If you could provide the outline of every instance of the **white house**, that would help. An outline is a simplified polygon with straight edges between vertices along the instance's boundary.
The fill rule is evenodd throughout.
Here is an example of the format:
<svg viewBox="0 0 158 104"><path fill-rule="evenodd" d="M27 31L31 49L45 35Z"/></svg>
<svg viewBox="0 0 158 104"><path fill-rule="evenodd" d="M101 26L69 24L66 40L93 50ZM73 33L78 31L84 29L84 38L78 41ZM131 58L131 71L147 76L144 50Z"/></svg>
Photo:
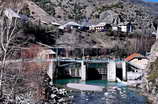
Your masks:
<svg viewBox="0 0 158 104"><path fill-rule="evenodd" d="M112 29L112 31L118 31L119 30L117 26L113 26Z"/></svg>
<svg viewBox="0 0 158 104"><path fill-rule="evenodd" d="M149 59L148 59L144 56L138 53L133 53L133 54L129 56L126 58L125 57L125 61L126 61L131 65L139 69L145 69L146 68L149 61Z"/></svg>
<svg viewBox="0 0 158 104"><path fill-rule="evenodd" d="M122 26L118 26L120 27L122 32L127 32L127 26L125 25L120 25Z"/></svg>
<svg viewBox="0 0 158 104"><path fill-rule="evenodd" d="M119 24L118 23L118 27L120 27L121 31L124 32L132 32L133 31L132 26L132 24L128 22L124 22Z"/></svg>
<svg viewBox="0 0 158 104"><path fill-rule="evenodd" d="M111 24L107 24L106 22L100 22L99 24L95 25L93 25L89 26L89 30L91 31L100 32L111 30L112 28Z"/></svg>

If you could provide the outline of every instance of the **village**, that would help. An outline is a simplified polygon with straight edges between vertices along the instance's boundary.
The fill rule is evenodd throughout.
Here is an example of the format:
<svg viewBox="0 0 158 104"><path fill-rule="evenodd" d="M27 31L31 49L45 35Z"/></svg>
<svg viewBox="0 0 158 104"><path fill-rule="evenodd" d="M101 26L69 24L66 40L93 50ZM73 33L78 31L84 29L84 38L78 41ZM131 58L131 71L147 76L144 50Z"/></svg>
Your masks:
<svg viewBox="0 0 158 104"><path fill-rule="evenodd" d="M133 24L129 21L130 22L125 21L127 22L123 22L117 25L114 25L116 24L114 21L114 24L105 23L106 22L101 22L97 24L93 25L82 25L72 21L70 22L65 23L67 24L62 24L64 25L55 22L51 22L51 25L57 26L59 29L65 32L69 32L73 30L74 29L75 29L86 32L102 32L113 31L117 31L127 33L133 32L134 24ZM28 17L25 15L19 15L11 9L7 9L5 10L5 14L8 18L12 19L10 18L18 18L24 21L27 21L29 17ZM47 24L47 22L43 20L41 20L41 23Z"/></svg>

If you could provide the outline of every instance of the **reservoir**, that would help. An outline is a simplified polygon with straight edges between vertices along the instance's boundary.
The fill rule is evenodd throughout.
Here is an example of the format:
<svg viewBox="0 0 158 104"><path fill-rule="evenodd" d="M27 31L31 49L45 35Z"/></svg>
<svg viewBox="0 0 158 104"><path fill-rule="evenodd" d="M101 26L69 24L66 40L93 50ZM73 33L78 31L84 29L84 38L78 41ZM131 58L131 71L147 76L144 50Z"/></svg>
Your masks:
<svg viewBox="0 0 158 104"><path fill-rule="evenodd" d="M81 83L93 85L104 86L105 88L106 89L102 92L92 92L74 91L70 92L70 95L73 96L72 99L72 104L148 104L147 101L147 97L143 96L138 93L139 90L129 88L119 83L110 83L104 80L91 80L84 82L77 78L75 78L71 79L57 80L56 79L55 84L59 85L63 85L64 86L68 83Z"/></svg>

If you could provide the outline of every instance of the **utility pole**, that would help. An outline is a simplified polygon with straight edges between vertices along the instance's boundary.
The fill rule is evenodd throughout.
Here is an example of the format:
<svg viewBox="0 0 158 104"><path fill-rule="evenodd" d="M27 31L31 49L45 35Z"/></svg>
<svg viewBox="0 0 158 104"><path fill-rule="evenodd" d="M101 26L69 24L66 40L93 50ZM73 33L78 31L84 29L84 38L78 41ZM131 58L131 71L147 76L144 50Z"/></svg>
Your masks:
<svg viewBox="0 0 158 104"><path fill-rule="evenodd" d="M157 40L158 38L158 25L157 27L156 38Z"/></svg>
<svg viewBox="0 0 158 104"><path fill-rule="evenodd" d="M83 47L82 51L83 55L82 53L82 58L84 61L85 57L85 51L84 53L85 49Z"/></svg>

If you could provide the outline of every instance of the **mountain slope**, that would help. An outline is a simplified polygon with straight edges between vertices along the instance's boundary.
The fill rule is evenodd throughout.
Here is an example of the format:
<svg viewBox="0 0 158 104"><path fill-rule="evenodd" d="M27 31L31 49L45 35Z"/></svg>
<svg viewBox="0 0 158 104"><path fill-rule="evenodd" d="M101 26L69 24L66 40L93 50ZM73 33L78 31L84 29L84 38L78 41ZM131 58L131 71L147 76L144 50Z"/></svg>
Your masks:
<svg viewBox="0 0 158 104"><path fill-rule="evenodd" d="M148 2L141 0L128 0L131 2L137 5L141 5L142 6L150 9L151 14L156 15L158 15L158 3L154 2Z"/></svg>
<svg viewBox="0 0 158 104"><path fill-rule="evenodd" d="M39 42L52 46L60 47L64 47L97 48L104 48L113 49L117 54L119 50L123 50L127 53L149 51L153 43L153 39L148 36L154 31L154 29L152 21L154 16L150 15L150 11L147 7L137 6L140 4L131 3L130 1L116 0L61 0L32 0L35 2L28 2L28 7L31 21L36 24L34 25L30 24L31 27L27 28L27 33L29 29L29 34L33 34L36 37L34 41ZM117 25L122 22L130 21L134 24L135 32L130 34L133 37L126 37L127 33L117 33L113 32L93 33L83 32L74 30L74 31L66 33L58 30L57 27L52 26L50 22L57 22L61 24L68 23L66 22L72 21L87 25L96 24L101 22L105 22L113 25ZM140 37L144 35L148 37L142 38ZM42 27L43 30L41 30L41 25ZM40 19L42 23L39 22Z"/></svg>
<svg viewBox="0 0 158 104"><path fill-rule="evenodd" d="M151 15L151 11L150 4L148 4L140 0L61 0L45 0L47 1L39 0L32 0L43 9L45 10L51 15L55 18L61 23L65 23L69 21L75 21L82 24L86 24L88 25L92 24L96 24L100 22L106 22L108 23L117 25L118 24L121 22L131 21L135 26L136 30L142 31L142 32L147 34L152 32L154 28L153 27L152 23L152 19L154 15L155 14Z"/></svg>

